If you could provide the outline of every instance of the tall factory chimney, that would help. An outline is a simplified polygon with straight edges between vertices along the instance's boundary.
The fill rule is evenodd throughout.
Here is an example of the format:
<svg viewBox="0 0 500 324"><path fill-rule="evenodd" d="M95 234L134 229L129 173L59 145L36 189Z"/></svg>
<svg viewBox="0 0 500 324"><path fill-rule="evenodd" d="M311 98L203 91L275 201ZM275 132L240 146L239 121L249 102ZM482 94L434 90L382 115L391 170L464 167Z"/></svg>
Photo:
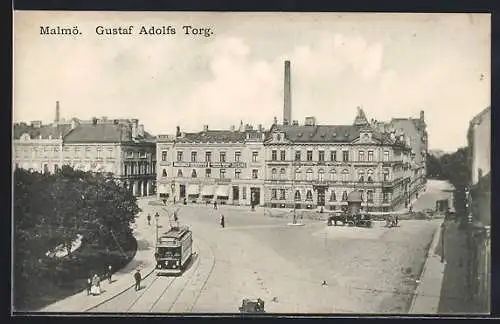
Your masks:
<svg viewBox="0 0 500 324"><path fill-rule="evenodd" d="M59 101L56 101L56 109L55 118L55 122L59 122L60 120L60 110Z"/></svg>
<svg viewBox="0 0 500 324"><path fill-rule="evenodd" d="M291 121L291 84L290 61L286 60L285 62L284 83L284 100L283 119L283 123L284 125L288 125Z"/></svg>

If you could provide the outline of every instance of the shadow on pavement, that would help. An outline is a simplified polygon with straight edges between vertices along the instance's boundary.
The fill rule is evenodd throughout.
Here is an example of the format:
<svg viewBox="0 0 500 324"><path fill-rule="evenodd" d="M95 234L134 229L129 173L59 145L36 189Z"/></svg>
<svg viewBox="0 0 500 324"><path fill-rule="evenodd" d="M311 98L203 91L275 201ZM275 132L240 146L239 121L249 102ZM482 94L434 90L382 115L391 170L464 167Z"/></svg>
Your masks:
<svg viewBox="0 0 500 324"><path fill-rule="evenodd" d="M451 221L446 221L446 229L444 235L444 259L446 263L441 290L440 299L438 309L438 314L465 314L478 313L476 308L468 298L467 275L467 239L465 230L461 229L458 223ZM436 248L436 253L441 256L442 254L442 240L440 237L440 242Z"/></svg>

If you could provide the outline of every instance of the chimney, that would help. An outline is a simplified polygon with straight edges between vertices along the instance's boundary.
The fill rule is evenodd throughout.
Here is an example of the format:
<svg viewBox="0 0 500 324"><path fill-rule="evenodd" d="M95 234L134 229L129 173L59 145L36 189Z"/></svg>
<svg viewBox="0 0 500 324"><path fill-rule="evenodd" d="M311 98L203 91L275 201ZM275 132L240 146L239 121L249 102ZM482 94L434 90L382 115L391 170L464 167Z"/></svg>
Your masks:
<svg viewBox="0 0 500 324"><path fill-rule="evenodd" d="M56 123L60 121L60 108L59 101L56 101L56 106L55 121Z"/></svg>
<svg viewBox="0 0 500 324"><path fill-rule="evenodd" d="M31 124L32 127L35 128L40 128L42 125L42 121L32 121Z"/></svg>
<svg viewBox="0 0 500 324"><path fill-rule="evenodd" d="M131 123L132 123L131 127L132 135L131 133L132 138L136 138L138 134L138 119L131 119Z"/></svg>
<svg viewBox="0 0 500 324"><path fill-rule="evenodd" d="M230 131L234 132L235 130L235 125L231 125L230 127Z"/></svg>
<svg viewBox="0 0 500 324"><path fill-rule="evenodd" d="M258 131L261 132L263 131L263 127L262 124L259 124L258 127Z"/></svg>
<svg viewBox="0 0 500 324"><path fill-rule="evenodd" d="M305 125L308 126L315 126L316 122L315 124L315 117L306 117L305 120Z"/></svg>
<svg viewBox="0 0 500 324"><path fill-rule="evenodd" d="M137 131L137 135L143 137L144 137L144 133L145 133L144 129L144 125L142 124L141 123L138 127Z"/></svg>
<svg viewBox="0 0 500 324"><path fill-rule="evenodd" d="M420 112L420 120L423 121L424 121L424 112L422 109Z"/></svg>
<svg viewBox="0 0 500 324"><path fill-rule="evenodd" d="M285 62L284 81L284 99L283 120L283 124L289 124L287 123L291 121L291 80L290 65L290 61L286 60Z"/></svg>
<svg viewBox="0 0 500 324"><path fill-rule="evenodd" d="M97 124L98 119L96 117L92 117L92 124L95 125Z"/></svg>
<svg viewBox="0 0 500 324"><path fill-rule="evenodd" d="M180 128L179 126L176 126L176 137L181 137L181 133Z"/></svg>
<svg viewBox="0 0 500 324"><path fill-rule="evenodd" d="M273 120L273 125L277 125L277 117L274 117Z"/></svg>
<svg viewBox="0 0 500 324"><path fill-rule="evenodd" d="M203 130L204 132L208 132L208 125L203 125Z"/></svg>
<svg viewBox="0 0 500 324"><path fill-rule="evenodd" d="M72 130L76 128L79 124L78 120L76 118L72 118L71 121L71 128Z"/></svg>

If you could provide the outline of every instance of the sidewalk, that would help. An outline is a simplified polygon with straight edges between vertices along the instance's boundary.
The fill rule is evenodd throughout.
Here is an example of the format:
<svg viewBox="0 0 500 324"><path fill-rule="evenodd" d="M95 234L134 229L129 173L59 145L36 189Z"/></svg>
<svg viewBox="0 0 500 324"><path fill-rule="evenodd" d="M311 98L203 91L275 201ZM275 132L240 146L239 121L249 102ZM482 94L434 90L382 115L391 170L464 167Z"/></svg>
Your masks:
<svg viewBox="0 0 500 324"><path fill-rule="evenodd" d="M441 257L437 252L441 237L441 225L444 220L433 220L439 225L436 230L433 240L427 253L427 256L422 273L419 279L420 282L416 290L410 307L409 314L437 314L439 306L441 292L441 288L443 280L443 275L446 263L441 263Z"/></svg>
<svg viewBox="0 0 500 324"><path fill-rule="evenodd" d="M134 286L133 274L137 268L140 268L143 279L154 271L155 265L153 256L155 240L154 213L159 210L158 206L148 206L148 198L138 199L138 205L142 210L136 218L134 234L137 240L138 245L136 254L133 260L123 268L113 274L111 283L106 280L101 280L101 288L102 294L98 296L88 296L86 290L47 306L41 309L42 312L86 312ZM149 212L152 216L152 225L148 227L146 216Z"/></svg>

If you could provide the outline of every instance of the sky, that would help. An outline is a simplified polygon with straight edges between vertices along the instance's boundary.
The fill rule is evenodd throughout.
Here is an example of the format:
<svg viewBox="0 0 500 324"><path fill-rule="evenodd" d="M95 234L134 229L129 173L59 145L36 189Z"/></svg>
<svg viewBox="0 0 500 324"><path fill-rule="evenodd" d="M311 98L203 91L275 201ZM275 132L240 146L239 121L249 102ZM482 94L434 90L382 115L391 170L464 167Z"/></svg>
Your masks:
<svg viewBox="0 0 500 324"><path fill-rule="evenodd" d="M362 107L369 119L384 120L419 116L420 111L424 110L429 136L429 148L453 151L466 144L466 133L469 121L490 104L490 14L281 13L42 12L14 12L14 98L13 121L55 120L55 101L60 101L61 117L87 119L104 116L111 118L138 118L152 134L173 134L177 125L184 131L201 131L206 124L211 129L227 129L241 122L270 127L275 116L281 121L283 114L283 88L284 60L291 60L292 119L303 123L306 116L315 116L319 124L352 124L358 106ZM40 26L78 27L79 35L41 35ZM176 31L175 35L138 35L142 26L171 26ZM132 35L98 35L95 27L115 28L133 26ZM182 26L210 28L210 36L186 35Z"/></svg>

